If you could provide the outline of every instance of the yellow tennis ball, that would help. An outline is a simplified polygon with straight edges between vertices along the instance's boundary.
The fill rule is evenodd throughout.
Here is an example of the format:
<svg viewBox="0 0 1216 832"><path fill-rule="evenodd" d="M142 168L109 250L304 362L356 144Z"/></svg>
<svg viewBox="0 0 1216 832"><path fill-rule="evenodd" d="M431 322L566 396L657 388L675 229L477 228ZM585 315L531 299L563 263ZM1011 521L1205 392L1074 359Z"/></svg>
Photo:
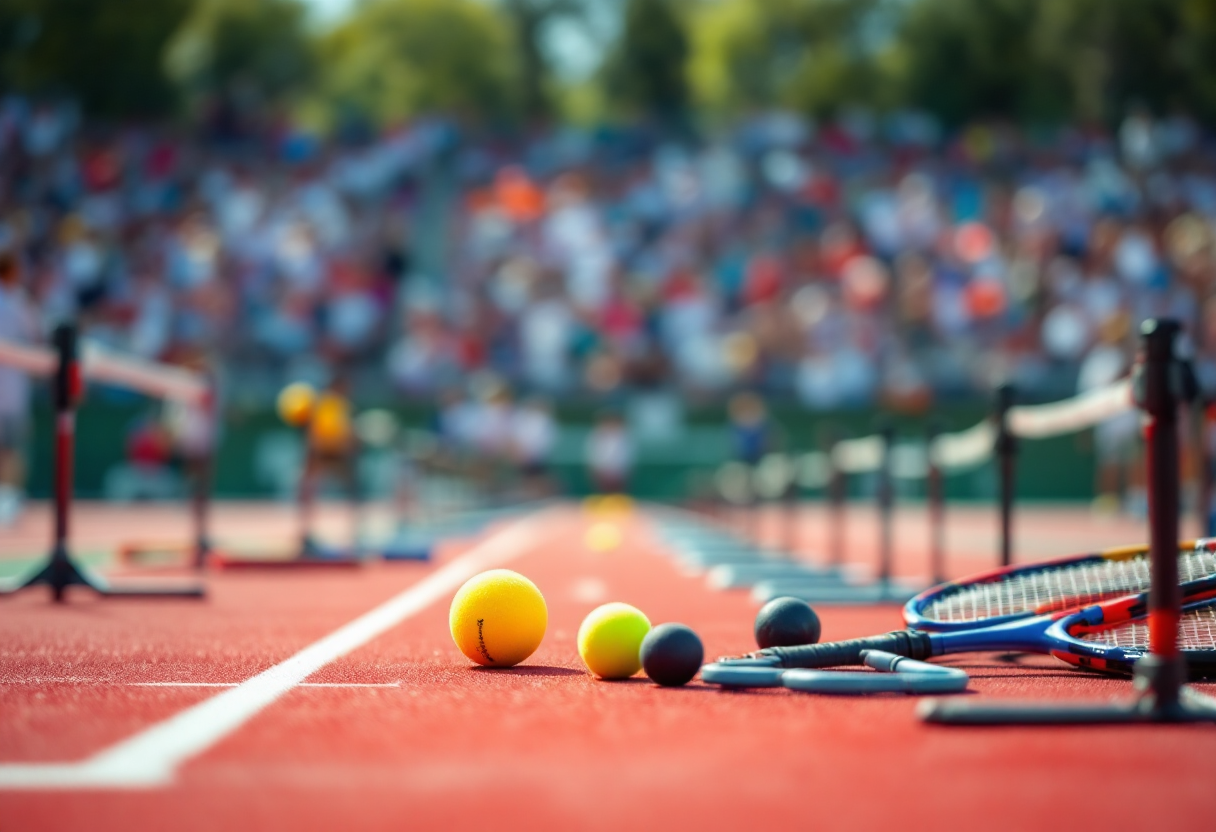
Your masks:
<svg viewBox="0 0 1216 832"><path fill-rule="evenodd" d="M578 633L578 648L581 658L592 673L603 679L625 679L641 670L640 648L642 641L651 628L648 618L639 610L627 604L612 602L601 606L589 613L582 623Z"/></svg>
<svg viewBox="0 0 1216 832"><path fill-rule="evenodd" d="M607 552L618 548L621 544L622 536L619 527L612 523L600 522L590 526L584 535L584 543L587 549L597 552Z"/></svg>
<svg viewBox="0 0 1216 832"><path fill-rule="evenodd" d="M509 668L528 658L541 643L547 627L547 608L540 590L526 577L507 569L495 569L484 572L468 580L456 593L450 606L449 623L454 641L463 654L478 665Z"/></svg>
<svg viewBox="0 0 1216 832"><path fill-rule="evenodd" d="M297 382L288 385L281 390L277 398L276 405L277 411L281 419L290 426L301 427L309 421L316 397L315 391L308 383Z"/></svg>

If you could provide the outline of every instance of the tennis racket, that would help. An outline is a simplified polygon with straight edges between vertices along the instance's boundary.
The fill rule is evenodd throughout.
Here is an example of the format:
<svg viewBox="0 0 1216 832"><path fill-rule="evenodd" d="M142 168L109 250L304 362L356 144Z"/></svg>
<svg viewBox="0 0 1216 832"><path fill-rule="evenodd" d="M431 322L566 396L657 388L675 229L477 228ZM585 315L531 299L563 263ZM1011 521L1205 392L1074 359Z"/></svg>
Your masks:
<svg viewBox="0 0 1216 832"><path fill-rule="evenodd" d="M1092 604L1147 591L1150 584L1150 560L1147 546L1133 546L994 570L958 581L944 583L927 590L909 601L902 612L909 629L944 632L975 629L1040 615L1077 609ZM1179 543L1178 579L1183 587L1216 575L1216 537Z"/></svg>
<svg viewBox="0 0 1216 832"><path fill-rule="evenodd" d="M1075 609L1015 619L967 630L932 632L909 629L866 638L802 646L768 648L742 657L719 659L719 665L797 668L816 668L860 664L862 650L879 650L919 660L954 653L997 651L1013 651L1049 654L1072 665L1105 672L1130 673L1135 662L1148 653L1148 592ZM1192 676L1203 677L1216 675L1216 576L1186 584L1183 589L1183 607L1179 625L1179 648Z"/></svg>

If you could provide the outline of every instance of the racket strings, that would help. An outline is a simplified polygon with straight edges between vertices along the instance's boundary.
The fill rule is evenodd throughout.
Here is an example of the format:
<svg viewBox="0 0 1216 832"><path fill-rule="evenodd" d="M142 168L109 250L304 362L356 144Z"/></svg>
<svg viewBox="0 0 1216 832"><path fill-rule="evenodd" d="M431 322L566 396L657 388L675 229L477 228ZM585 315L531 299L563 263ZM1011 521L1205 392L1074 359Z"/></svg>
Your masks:
<svg viewBox="0 0 1216 832"><path fill-rule="evenodd" d="M1003 616L1030 613L1042 614L1103 601L1148 590L1150 582L1150 560L1146 554L1134 558L1075 562L1032 571L1014 572L1000 580L964 585L931 601L921 613L925 619L942 622L982 621ZM1201 550L1179 553L1179 582L1189 582L1216 574L1216 553Z"/></svg>
<svg viewBox="0 0 1216 832"><path fill-rule="evenodd" d="M1185 612L1179 622L1178 646L1183 650L1216 650L1216 606L1207 606ZM1084 641L1115 647L1145 650L1149 650L1149 628L1147 620L1131 620L1110 628L1077 633L1076 637Z"/></svg>

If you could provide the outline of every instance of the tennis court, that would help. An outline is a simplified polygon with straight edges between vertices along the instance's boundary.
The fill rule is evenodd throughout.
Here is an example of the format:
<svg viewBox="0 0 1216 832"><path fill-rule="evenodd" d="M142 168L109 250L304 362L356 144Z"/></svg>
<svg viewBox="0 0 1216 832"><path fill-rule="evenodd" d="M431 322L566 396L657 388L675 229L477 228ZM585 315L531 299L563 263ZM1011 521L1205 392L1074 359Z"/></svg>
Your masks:
<svg viewBox="0 0 1216 832"><path fill-rule="evenodd" d="M1077 808L1077 794L1110 794L1084 808L1087 822L1121 828L1209 829L1216 802L1208 783L1216 770L1216 733L1202 726L965 729L918 723L912 697L821 697L785 691L729 692L695 682L681 689L660 689L641 677L623 682L596 681L582 667L573 638L583 615L606 598L627 600L658 621L684 621L703 636L708 657L749 650L755 606L745 593L719 593L674 566L644 509L608 518L563 504L452 543L431 564L372 564L353 572L212 575L206 601L101 600L79 591L67 605L49 605L41 592L7 600L0 618L3 645L0 814L12 828L318 829L331 828L748 828L776 824L866 827L978 824L989 830L1049 826ZM447 602L472 558L477 567L503 563L531 577L549 601L550 629L539 652L515 669L477 669L460 656L447 631ZM972 674L971 696L1077 700L1124 695L1126 681L1076 671L1045 657L984 654L949 659ZM1059 555L1134 538L1134 523L1095 522L1086 511L1031 508L1019 519L1036 556ZM394 613L395 627L330 649L310 665L230 706L240 718L197 710L300 655L375 609L402 597L420 600ZM101 548L122 538L133 521L172 535L174 513L86 505L80 509L77 536ZM990 510L958 513L948 529L952 575L991 563L996 539ZM901 620L892 604L824 610L824 640L896 629ZM283 511L265 505L223 505L216 526L232 533L284 523ZM925 559L916 516L900 515L898 574L916 576ZM587 547L587 531L605 521L620 526L620 545L603 552ZM23 542L36 545L48 518L40 511L22 521ZM809 557L824 517L809 510L803 517ZM866 566L864 536L851 555ZM1148 791L1154 801L1118 799Z"/></svg>
<svg viewBox="0 0 1216 832"><path fill-rule="evenodd" d="M0 0L0 832L83 830L862 830L1216 830L1216 63L1216 13L1192 0Z"/></svg>

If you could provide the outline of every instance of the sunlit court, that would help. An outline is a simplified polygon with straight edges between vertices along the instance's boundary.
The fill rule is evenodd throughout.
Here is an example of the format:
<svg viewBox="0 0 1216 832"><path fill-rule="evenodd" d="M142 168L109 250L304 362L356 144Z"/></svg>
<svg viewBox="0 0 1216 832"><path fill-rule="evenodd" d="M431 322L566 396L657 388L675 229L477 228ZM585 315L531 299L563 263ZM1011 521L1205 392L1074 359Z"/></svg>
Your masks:
<svg viewBox="0 0 1216 832"><path fill-rule="evenodd" d="M0 4L0 830L893 830L1141 829L1210 832L1216 825L1216 71L1216 19L1191 0L1024 0L8 0Z"/></svg>

